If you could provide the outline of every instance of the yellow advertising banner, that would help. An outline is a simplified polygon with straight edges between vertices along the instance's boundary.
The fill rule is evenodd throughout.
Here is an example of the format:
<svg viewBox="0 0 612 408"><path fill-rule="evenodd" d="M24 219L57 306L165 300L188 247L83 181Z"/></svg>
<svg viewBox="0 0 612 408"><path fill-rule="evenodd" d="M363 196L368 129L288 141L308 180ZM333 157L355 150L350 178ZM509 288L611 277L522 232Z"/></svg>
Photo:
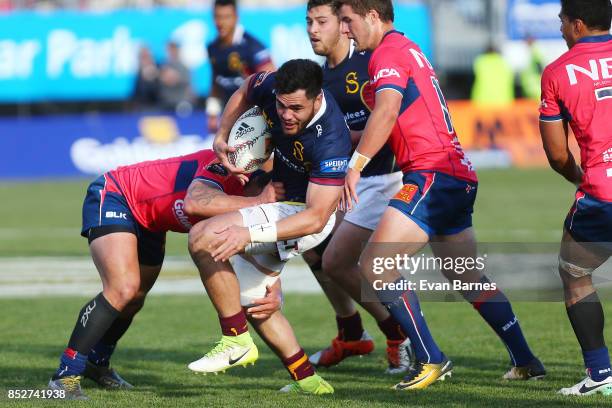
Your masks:
<svg viewBox="0 0 612 408"><path fill-rule="evenodd" d="M531 100L518 100L508 107L498 108L490 108L478 106L469 101L449 101L448 103L454 125L464 150L492 150L499 149L507 151L511 156L513 165L522 167L543 166L548 165L539 134L539 121L538 102ZM574 137L569 135L570 148L579 162L579 148Z"/></svg>

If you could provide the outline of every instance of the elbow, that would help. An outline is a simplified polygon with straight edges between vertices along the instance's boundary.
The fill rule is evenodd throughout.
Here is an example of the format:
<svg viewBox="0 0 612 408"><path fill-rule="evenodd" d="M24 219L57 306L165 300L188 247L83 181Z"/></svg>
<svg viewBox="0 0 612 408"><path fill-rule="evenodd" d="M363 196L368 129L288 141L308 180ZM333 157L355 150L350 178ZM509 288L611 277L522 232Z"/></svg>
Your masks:
<svg viewBox="0 0 612 408"><path fill-rule="evenodd" d="M547 156L548 162L551 168L555 170L559 170L565 167L568 161L568 156L564 154L548 154Z"/></svg>
<svg viewBox="0 0 612 408"><path fill-rule="evenodd" d="M331 215L329 214L317 214L317 217L312 220L311 226L311 230L310 234L317 234L322 233L329 221Z"/></svg>
<svg viewBox="0 0 612 408"><path fill-rule="evenodd" d="M200 205L192 199L186 196L183 206L182 210L184 211L186 215L193 217L202 218L208 218L215 215L210 207L204 206L204 207Z"/></svg>
<svg viewBox="0 0 612 408"><path fill-rule="evenodd" d="M184 201L183 208L183 210L187 215L191 216L195 216L197 212L197 207L193 200L188 197L186 197ZM176 202L175 205L176 207Z"/></svg>

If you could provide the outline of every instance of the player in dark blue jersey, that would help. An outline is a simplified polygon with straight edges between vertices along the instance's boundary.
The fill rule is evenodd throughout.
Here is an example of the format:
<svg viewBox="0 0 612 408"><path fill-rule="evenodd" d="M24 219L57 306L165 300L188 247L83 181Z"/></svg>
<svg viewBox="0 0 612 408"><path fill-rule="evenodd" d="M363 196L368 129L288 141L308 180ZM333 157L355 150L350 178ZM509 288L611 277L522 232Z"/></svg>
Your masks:
<svg viewBox="0 0 612 408"><path fill-rule="evenodd" d="M372 315L387 338L387 357L389 365L387 373L393 374L405 371L409 365L409 341L403 344L406 338L395 321L380 302L361 302L361 282L357 264L361 250L376 227L390 199L401 187L402 174L394 167L395 159L390 149L386 146L373 159L358 186L362 194L359 204L340 221L327 247L323 244L304 256L320 283L335 310L338 329L338 335L329 347L312 355L310 360L314 365L329 367L337 364L346 357L368 354L374 350L374 342L362 326L360 316L352 299L360 303ZM356 51L347 36L341 33L337 9L332 0L309 0L307 7L307 29L313 50L318 55L325 56L326 60L323 66L324 88L332 94L340 107L351 130L353 145L357 144L369 116L370 111L364 100L364 93L368 80L368 65L370 53Z"/></svg>
<svg viewBox="0 0 612 408"><path fill-rule="evenodd" d="M256 72L265 71L273 71L275 68L271 61L270 53L261 42L245 31L243 27L239 25L235 0L215 0L214 7L214 20L218 35L216 39L208 45L207 49L212 68L212 86L207 102L208 127L211 132L215 132L217 128L218 118L226 102L241 85L246 77Z"/></svg>
<svg viewBox="0 0 612 408"><path fill-rule="evenodd" d="M218 346L189 367L204 372L233 367L233 356L250 355L257 359L257 352L247 328L245 315L240 302L240 289L232 264L248 262L260 271L263 276L278 275L288 260L318 245L330 234L335 222L334 212L342 195L345 172L351 149L350 133L340 109L330 94L322 89L323 74L320 66L309 60L291 60L284 64L277 73L262 72L250 77L230 99L224 111L214 147L219 159L234 173L242 172L229 163L227 154L230 150L227 143L230 130L240 115L256 104L261 108L271 131L274 150L273 180L284 183L285 197L290 201L248 208L200 223L193 228L189 240L190 252L199 269L207 291L220 317L223 336ZM333 392L333 388L315 373L303 350L278 347L274 350L282 359L296 381L282 391L321 394ZM280 335L292 336L289 325L286 332ZM229 362L222 357L230 355Z"/></svg>

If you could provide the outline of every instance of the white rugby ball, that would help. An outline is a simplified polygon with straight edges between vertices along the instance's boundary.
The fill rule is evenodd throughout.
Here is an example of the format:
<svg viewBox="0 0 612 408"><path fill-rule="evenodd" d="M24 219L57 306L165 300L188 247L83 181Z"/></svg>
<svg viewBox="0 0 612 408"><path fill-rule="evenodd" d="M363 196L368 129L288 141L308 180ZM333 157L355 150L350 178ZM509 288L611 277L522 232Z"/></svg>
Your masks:
<svg viewBox="0 0 612 408"><path fill-rule="evenodd" d="M271 150L271 135L264 117L260 108L255 106L240 116L233 126L229 134L228 145L235 148L235 152L228 153L228 158L231 164L237 167L242 168L248 173L253 172L258 169L267 161L270 156Z"/></svg>

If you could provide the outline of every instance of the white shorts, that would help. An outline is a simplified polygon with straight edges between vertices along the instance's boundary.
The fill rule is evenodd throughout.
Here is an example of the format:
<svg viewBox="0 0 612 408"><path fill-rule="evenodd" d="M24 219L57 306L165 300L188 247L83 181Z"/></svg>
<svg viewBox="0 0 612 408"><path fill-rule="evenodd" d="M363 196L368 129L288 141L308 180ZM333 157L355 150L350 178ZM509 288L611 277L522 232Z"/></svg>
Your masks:
<svg viewBox="0 0 612 408"><path fill-rule="evenodd" d="M332 231L335 221L335 214L333 214L328 221L322 232L291 240L272 243L259 243L249 244L246 249L245 254L233 256L230 261L238 278L241 290L241 304L245 306L251 304L254 299L263 298L266 293L266 286L272 285L278 278L288 260L301 254L319 245ZM306 205L298 203L289 203L277 202L239 210L243 218L243 226L250 226L270 222L275 222L304 210Z"/></svg>
<svg viewBox="0 0 612 408"><path fill-rule="evenodd" d="M376 176L362 177L357 185L357 194L360 202L349 212L345 214L344 220L363 228L371 230L375 230L382 216L388 205L389 201L403 186L402 180L403 176L402 171Z"/></svg>

